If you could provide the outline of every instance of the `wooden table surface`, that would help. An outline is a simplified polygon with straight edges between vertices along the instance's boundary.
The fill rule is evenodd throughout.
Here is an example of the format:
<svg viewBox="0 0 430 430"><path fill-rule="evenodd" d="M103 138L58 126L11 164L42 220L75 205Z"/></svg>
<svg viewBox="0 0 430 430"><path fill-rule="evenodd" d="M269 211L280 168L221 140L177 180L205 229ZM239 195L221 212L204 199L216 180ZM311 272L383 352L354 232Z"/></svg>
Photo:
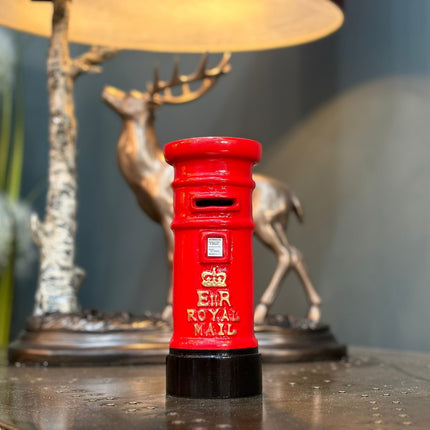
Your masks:
<svg viewBox="0 0 430 430"><path fill-rule="evenodd" d="M351 348L349 361L288 364L264 364L263 369L263 396L229 400L197 400L165 397L165 366L159 365L110 367L68 367L60 368L7 366L4 360L0 368L0 429L117 429L195 429L274 429L291 430L372 429L377 430L394 429L430 429L430 354L397 352L364 348Z"/></svg>

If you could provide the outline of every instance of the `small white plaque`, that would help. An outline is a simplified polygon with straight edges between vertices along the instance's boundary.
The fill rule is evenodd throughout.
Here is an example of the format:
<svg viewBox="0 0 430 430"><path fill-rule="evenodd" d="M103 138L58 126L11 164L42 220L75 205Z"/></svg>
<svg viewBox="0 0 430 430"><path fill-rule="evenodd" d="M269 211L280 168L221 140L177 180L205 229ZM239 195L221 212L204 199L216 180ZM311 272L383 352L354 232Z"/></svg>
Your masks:
<svg viewBox="0 0 430 430"><path fill-rule="evenodd" d="M208 237L207 240L207 256L210 257L223 257L223 238L218 238Z"/></svg>

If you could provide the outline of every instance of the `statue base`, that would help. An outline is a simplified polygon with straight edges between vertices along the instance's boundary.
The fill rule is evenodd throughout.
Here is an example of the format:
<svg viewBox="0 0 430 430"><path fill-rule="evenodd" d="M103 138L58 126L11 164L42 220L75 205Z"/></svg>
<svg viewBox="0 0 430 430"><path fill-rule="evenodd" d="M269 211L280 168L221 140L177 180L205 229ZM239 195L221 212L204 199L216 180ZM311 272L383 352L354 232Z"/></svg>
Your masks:
<svg viewBox="0 0 430 430"><path fill-rule="evenodd" d="M299 362L329 360L339 360L347 356L347 347L338 343L326 324L313 322L306 319L298 319L290 316L280 315L268 315L264 324L255 326L255 333L258 340L259 348L260 353L264 362L276 362L280 363L291 362Z"/></svg>
<svg viewBox="0 0 430 430"><path fill-rule="evenodd" d="M128 313L107 313L90 310L75 314L66 314L54 313L28 319L26 328L15 341L9 345L8 354L9 363L17 365L22 364L53 366L92 365L150 364L159 363L165 363L171 332L171 327L156 314L147 313L139 318Z"/></svg>

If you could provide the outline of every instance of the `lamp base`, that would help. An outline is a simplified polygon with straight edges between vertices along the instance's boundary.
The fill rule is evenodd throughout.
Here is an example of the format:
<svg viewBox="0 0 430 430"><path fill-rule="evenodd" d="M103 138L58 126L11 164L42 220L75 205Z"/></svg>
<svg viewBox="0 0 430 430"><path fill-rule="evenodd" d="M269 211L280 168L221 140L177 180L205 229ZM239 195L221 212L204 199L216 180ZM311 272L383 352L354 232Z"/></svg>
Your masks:
<svg viewBox="0 0 430 430"><path fill-rule="evenodd" d="M255 334L258 340L259 350L262 356L263 362L298 362L328 360L339 360L347 356L347 350L346 346L338 343L326 324L313 322L306 319L298 319L290 316L280 315L268 315L264 324L255 326Z"/></svg>
<svg viewBox="0 0 430 430"><path fill-rule="evenodd" d="M29 317L26 328L15 341L9 345L8 358L11 364L17 364L47 365L51 366L145 364L164 363L171 335L171 327L157 315L148 313L140 317L133 316L128 313L107 313L91 310L77 314L61 314L57 313L36 317Z"/></svg>
<svg viewBox="0 0 430 430"><path fill-rule="evenodd" d="M169 344L172 333L171 327L156 314L148 313L138 318L128 313L112 314L91 310L76 314L50 314L38 317L30 317L25 330L9 345L8 358L10 363L57 366L68 365L164 364L169 350ZM283 315L269 315L264 324L255 326L255 332L263 362L288 362L330 360L338 360L347 356L347 350L345 346L338 343L327 325Z"/></svg>

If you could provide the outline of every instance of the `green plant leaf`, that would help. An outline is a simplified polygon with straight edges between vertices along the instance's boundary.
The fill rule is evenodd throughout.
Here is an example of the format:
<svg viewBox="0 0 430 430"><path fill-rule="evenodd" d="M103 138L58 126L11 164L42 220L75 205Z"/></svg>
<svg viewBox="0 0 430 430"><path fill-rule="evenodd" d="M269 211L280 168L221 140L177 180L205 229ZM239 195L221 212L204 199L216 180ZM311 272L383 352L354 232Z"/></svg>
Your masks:
<svg viewBox="0 0 430 430"><path fill-rule="evenodd" d="M7 169L11 136L12 121L13 101L13 93L12 88L6 88L2 95L2 108L1 112L0 135L0 191L5 189L6 182L7 176Z"/></svg>
<svg viewBox="0 0 430 430"><path fill-rule="evenodd" d="M7 181L7 191L12 201L18 200L20 193L24 152L24 102L22 93L20 92L17 100L16 115L14 125L14 130L13 147Z"/></svg>
<svg viewBox="0 0 430 430"><path fill-rule="evenodd" d="M13 303L14 271L13 260L11 260L8 267L4 271L0 277L0 347L8 346L7 345L9 341L12 312Z"/></svg>

